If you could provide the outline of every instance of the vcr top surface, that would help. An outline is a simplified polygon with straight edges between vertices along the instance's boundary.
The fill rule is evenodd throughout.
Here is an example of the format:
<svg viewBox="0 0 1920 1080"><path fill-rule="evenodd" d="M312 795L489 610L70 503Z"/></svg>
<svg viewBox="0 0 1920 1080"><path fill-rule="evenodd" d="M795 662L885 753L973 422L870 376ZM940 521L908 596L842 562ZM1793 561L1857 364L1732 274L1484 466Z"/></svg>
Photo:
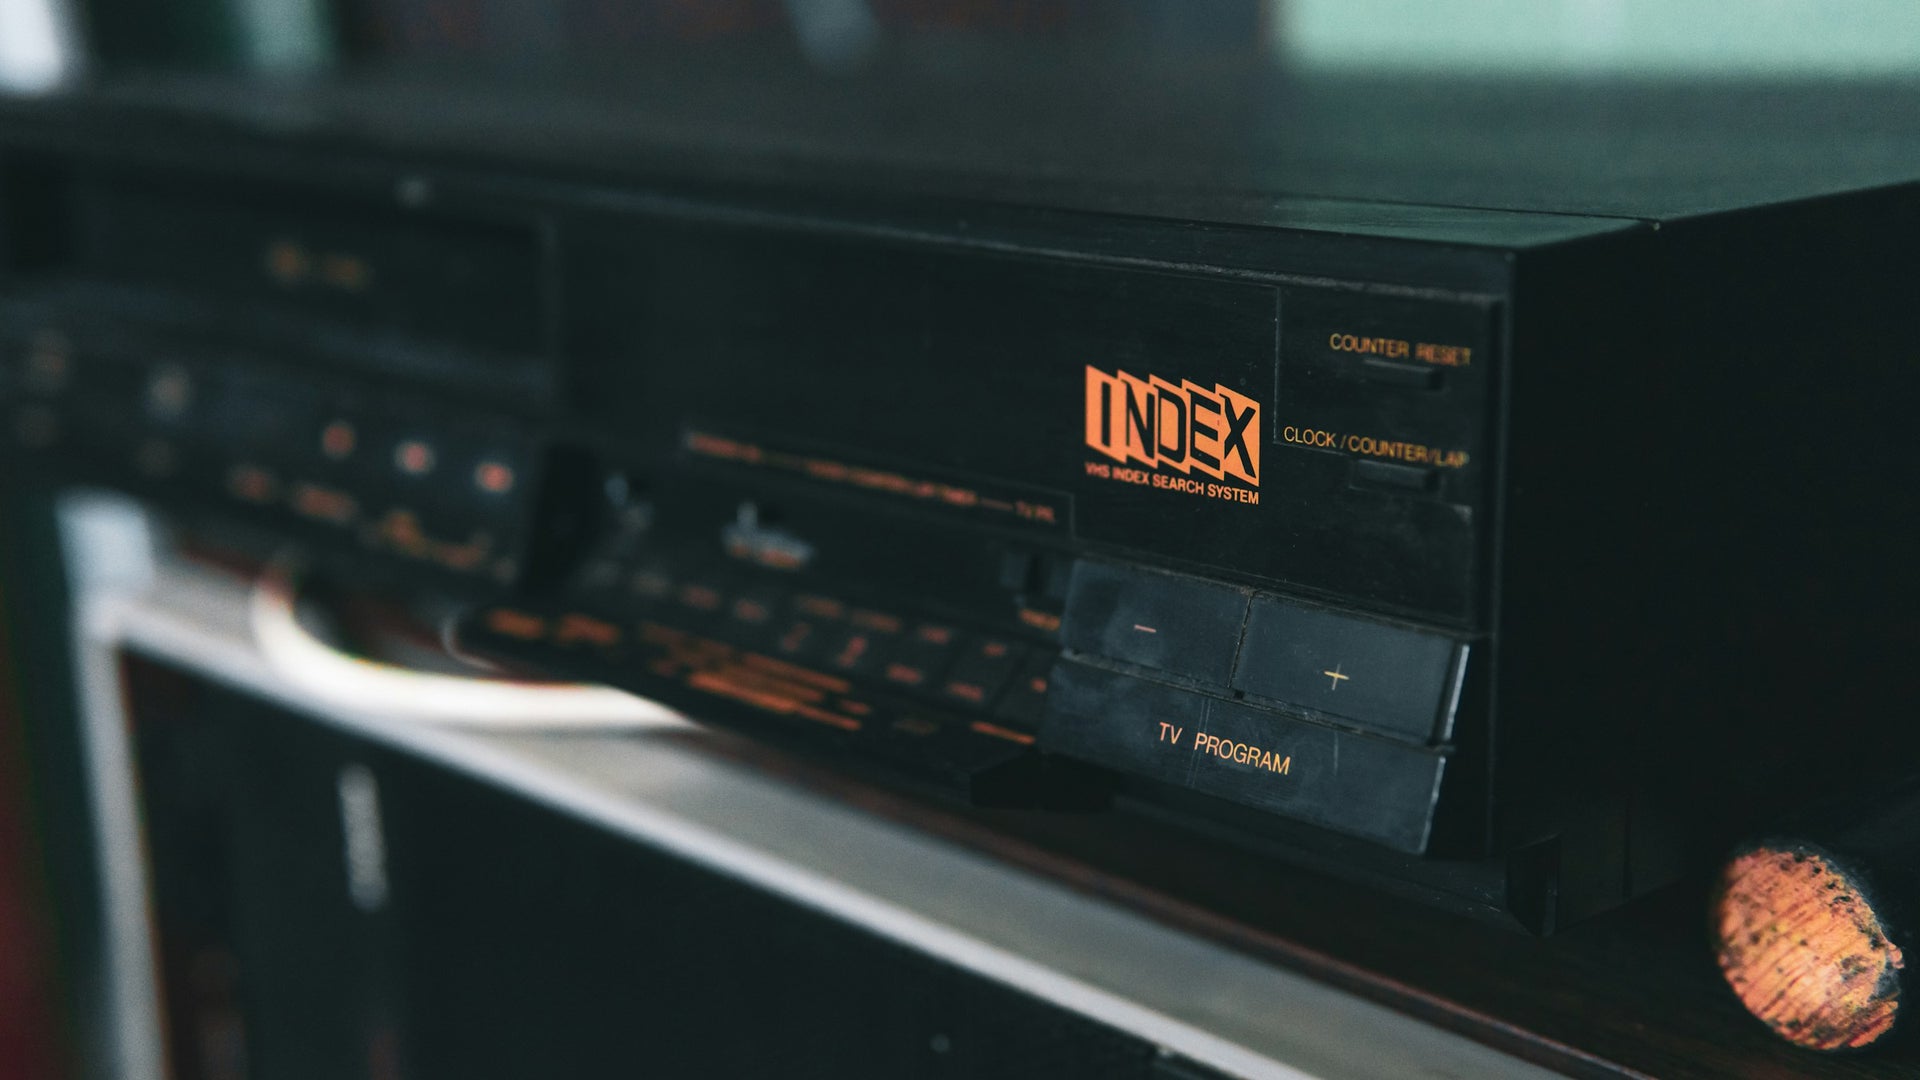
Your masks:
<svg viewBox="0 0 1920 1080"><path fill-rule="evenodd" d="M211 139L245 132L272 140L391 151L608 179L720 181L735 186L950 198L1235 226L1257 226L1520 249L1551 245L1645 221L1671 221L1908 182L1920 176L1920 82L1527 80L1306 75L1238 59L1005 54L895 58L852 73L821 73L789 53L702 46L631 56L616 72L581 63L564 72L453 67L356 68L293 80L207 74L115 75L21 107L0 100L0 121L68 139L78 118L112 131L121 149L147 142L176 147L196 127Z"/></svg>

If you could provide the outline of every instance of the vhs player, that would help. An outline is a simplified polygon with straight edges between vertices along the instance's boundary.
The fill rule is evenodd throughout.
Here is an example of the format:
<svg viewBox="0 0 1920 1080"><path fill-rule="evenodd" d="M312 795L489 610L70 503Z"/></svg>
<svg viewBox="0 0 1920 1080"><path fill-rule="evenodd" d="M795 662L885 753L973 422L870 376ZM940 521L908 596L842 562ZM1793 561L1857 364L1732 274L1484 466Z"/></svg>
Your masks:
<svg viewBox="0 0 1920 1080"><path fill-rule="evenodd" d="M83 93L9 105L0 119L5 275L0 285L0 425L12 475L122 485L183 512L213 513L454 591L470 605L453 633L465 653L629 689L722 723L989 804L1160 813L1450 906L1544 929L1611 906L1671 878L1780 788L1809 789L1910 746L1895 707L1914 699L1913 466L1888 440L1910 414L1916 380L1905 332L1920 194L1881 175L1698 181L1684 161L1639 186L1507 175L1475 187L1401 143L1386 181L1280 162L1255 193L856 167L827 154L788 171L749 154L611 153L576 109L478 135L349 96L306 103L336 121L320 129L222 112L214 99L125 101Z"/></svg>

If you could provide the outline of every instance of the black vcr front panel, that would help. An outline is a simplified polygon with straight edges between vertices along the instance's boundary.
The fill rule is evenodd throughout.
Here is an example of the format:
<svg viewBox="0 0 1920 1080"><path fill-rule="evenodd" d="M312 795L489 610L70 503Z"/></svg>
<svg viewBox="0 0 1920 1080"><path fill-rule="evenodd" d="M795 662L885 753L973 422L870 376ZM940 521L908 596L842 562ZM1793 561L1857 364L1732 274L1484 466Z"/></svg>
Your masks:
<svg viewBox="0 0 1920 1080"><path fill-rule="evenodd" d="M843 207L737 194L585 189L357 164L196 167L90 152L9 158L10 255L0 306L0 420L14 471L123 485L162 502L234 516L325 549L416 571L474 601L456 631L461 649L499 662L610 683L758 733L991 804L1089 808L1119 799L1273 839L1454 905L1534 920L1557 870L1515 844L1544 830L1493 817L1494 560L1507 272L1496 251L1135 223L1124 236L1081 216L995 207ZM1616 866L1595 871L1597 896L1620 893Z"/></svg>

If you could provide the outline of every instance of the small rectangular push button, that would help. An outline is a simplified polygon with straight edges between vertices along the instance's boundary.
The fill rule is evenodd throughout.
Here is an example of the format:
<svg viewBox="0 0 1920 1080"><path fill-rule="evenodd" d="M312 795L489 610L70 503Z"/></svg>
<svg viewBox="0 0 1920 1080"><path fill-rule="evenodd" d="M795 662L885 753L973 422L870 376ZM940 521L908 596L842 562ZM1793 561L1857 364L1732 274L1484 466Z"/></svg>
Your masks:
<svg viewBox="0 0 1920 1080"><path fill-rule="evenodd" d="M1233 684L1238 690L1343 718L1361 726L1425 741L1446 737L1454 702L1456 642L1442 636L1399 628L1263 597L1254 602Z"/></svg>
<svg viewBox="0 0 1920 1080"><path fill-rule="evenodd" d="M1209 790L1239 802L1373 840L1405 853L1423 853L1427 847L1445 763L1445 755L1355 733L1336 731L1239 704L1216 701L1209 706L1203 741L1192 749L1197 763L1187 786Z"/></svg>
<svg viewBox="0 0 1920 1080"><path fill-rule="evenodd" d="M1085 560L1076 564L1070 584L1062 629L1062 643L1070 649L1174 673L1223 687L1228 681L1250 598L1248 591L1193 578Z"/></svg>
<svg viewBox="0 0 1920 1080"><path fill-rule="evenodd" d="M1438 389L1442 381L1442 370L1427 363L1388 360L1370 356L1364 358L1358 366L1358 374L1366 380L1384 384L1426 390Z"/></svg>
<svg viewBox="0 0 1920 1080"><path fill-rule="evenodd" d="M1432 468L1397 463L1359 459L1353 463L1352 482L1354 486L1412 493L1425 493L1433 491L1438 487L1438 475Z"/></svg>
<svg viewBox="0 0 1920 1080"><path fill-rule="evenodd" d="M1027 657L1026 650L1004 638L982 638L962 640L956 660L942 683L942 694L951 701L974 707L987 707L1020 670Z"/></svg>
<svg viewBox="0 0 1920 1080"><path fill-rule="evenodd" d="M997 716L1012 723L1028 727L1036 726L1040 723L1045 711L1050 687L1051 672L1055 665L1055 657L1050 653L1036 653L1029 656L1024 666L1015 677L995 711Z"/></svg>
<svg viewBox="0 0 1920 1080"><path fill-rule="evenodd" d="M1187 784L1192 757L1186 750L1203 727L1208 698L1194 692L1062 659L1053 667L1049 697L1039 743L1047 751L1179 785Z"/></svg>

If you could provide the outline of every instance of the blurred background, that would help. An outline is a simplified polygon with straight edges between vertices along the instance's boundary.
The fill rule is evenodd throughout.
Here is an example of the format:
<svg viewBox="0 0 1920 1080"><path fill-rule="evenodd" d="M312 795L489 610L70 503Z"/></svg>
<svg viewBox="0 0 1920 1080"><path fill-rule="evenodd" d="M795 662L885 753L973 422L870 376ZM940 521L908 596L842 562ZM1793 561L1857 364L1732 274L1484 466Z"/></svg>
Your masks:
<svg viewBox="0 0 1920 1080"><path fill-rule="evenodd" d="M1025 40L1157 52L1237 54L1313 69L1527 73L1555 72L1743 76L1759 73L1810 76L1911 75L1920 64L1920 9L1901 0L1862 0L1840 5L1803 0L1765 0L1737 5L1688 0L877 0L277 0L94 0L3 0L0 4L0 82L15 90L45 89L82 73L151 68L315 72L406 58L480 58L522 65L595 56L616 60L632 48L746 41L791 45L821 67L842 68L877 62L908 44L964 53Z"/></svg>
<svg viewBox="0 0 1920 1080"><path fill-rule="evenodd" d="M1734 5L1697 0L651 0L0 0L0 93L48 94L130 80L189 80L206 74L263 79L262 86L302 86L364 76L431 78L444 71L516 74L540 90L558 75L602 87L628 79L656 89L711 77L706 89L730 95L747 130L787 129L791 117L766 87L801 82L854 88L837 102L886 114L883 130L912 143L947 122L937 105L984 82L1016 86L1043 112L1057 95L1090 112L1159 99L1159 82L1203 85L1202 102L1225 102L1230 127L1250 114L1284 129L1287 114L1243 99L1247 72L1424 79L1624 79L1660 82L1781 80L1808 84L1913 78L1920 73L1920 5L1907 0L1756 0ZM56 1076L52 954L59 913L48 910L43 853L34 847L34 799L61 795L35 790L27 752L35 722L0 692L0 1078ZM1004 135L1013 155L1045 151L1023 145L1005 113L978 120L953 154L968 154ZM899 79L942 86L944 96L893 101L874 97L874 88ZM231 79L219 84L237 107L261 104L236 97ZM641 94L625 103L643 117L652 103ZM0 652L0 689L13 685ZM1174 108L1168 128L1192 118Z"/></svg>

